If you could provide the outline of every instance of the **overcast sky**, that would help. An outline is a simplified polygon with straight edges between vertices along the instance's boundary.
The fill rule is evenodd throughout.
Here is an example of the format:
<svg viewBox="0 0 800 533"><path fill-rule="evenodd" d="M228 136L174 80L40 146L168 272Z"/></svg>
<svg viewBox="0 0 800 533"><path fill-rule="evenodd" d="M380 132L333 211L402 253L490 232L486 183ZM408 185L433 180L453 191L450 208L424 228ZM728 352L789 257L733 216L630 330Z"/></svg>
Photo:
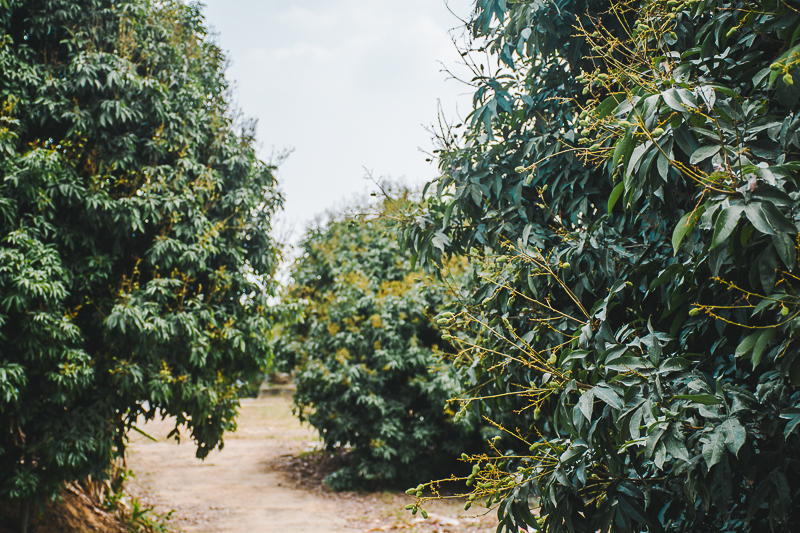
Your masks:
<svg viewBox="0 0 800 533"><path fill-rule="evenodd" d="M439 98L448 120L469 113L470 89L442 72L442 64L458 72L460 58L447 31L462 25L441 0L204 0L207 26L219 34L217 40L231 62L227 77L235 83L237 104L246 115L257 118L261 159L269 159L271 153L287 149L294 150L277 172L287 199L281 232L294 225L294 240L313 217L357 194L375 189L364 178L366 166L377 177L403 178L409 184L421 184L437 175L435 165L425 162L426 156L420 149L431 151L432 143L426 128L436 121ZM449 0L450 9L466 19L473 0Z"/></svg>

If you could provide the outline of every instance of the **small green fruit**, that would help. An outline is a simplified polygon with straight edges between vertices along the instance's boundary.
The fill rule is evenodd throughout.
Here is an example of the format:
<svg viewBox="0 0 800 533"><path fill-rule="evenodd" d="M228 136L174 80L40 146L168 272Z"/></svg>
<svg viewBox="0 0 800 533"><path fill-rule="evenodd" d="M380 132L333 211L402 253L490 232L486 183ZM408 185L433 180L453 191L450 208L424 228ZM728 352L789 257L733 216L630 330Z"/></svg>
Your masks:
<svg viewBox="0 0 800 533"><path fill-rule="evenodd" d="M691 317L698 316L702 311L702 309L698 307L696 307L689 311L689 316L693 316Z"/></svg>
<svg viewBox="0 0 800 533"><path fill-rule="evenodd" d="M657 128L656 128L652 131L652 135L655 137L659 137L664 134L664 129L659 127Z"/></svg>
<svg viewBox="0 0 800 533"><path fill-rule="evenodd" d="M770 65L770 70L774 71L778 71L782 69L783 68L781 64L777 63L774 63Z"/></svg>
<svg viewBox="0 0 800 533"><path fill-rule="evenodd" d="M464 461L468 461L469 459L469 458L466 453L462 453L461 455L461 459Z"/></svg>
<svg viewBox="0 0 800 533"><path fill-rule="evenodd" d="M523 166L518 166L514 169L516 173L521 173L525 171L525 167Z"/></svg>
<svg viewBox="0 0 800 533"><path fill-rule="evenodd" d="M789 310L787 307L783 306L782 306L781 310L781 314L782 316L786 316L789 314Z"/></svg>
<svg viewBox="0 0 800 533"><path fill-rule="evenodd" d="M405 506L405 509L408 510L412 510L415 506L413 504L409 504Z"/></svg>
<svg viewBox="0 0 800 533"><path fill-rule="evenodd" d="M471 507L472 503L473 502L469 501L465 504L464 509L466 511L468 511Z"/></svg>
<svg viewBox="0 0 800 533"><path fill-rule="evenodd" d="M415 494L416 490L413 488L409 488L411 489L408 489L404 492L408 495L412 495ZM410 507L408 506L405 508L409 509Z"/></svg>
<svg viewBox="0 0 800 533"><path fill-rule="evenodd" d="M541 416L541 409L537 407L534 412L534 420L539 420ZM531 452L532 450L533 446L532 448L531 446Z"/></svg>
<svg viewBox="0 0 800 533"><path fill-rule="evenodd" d="M792 74L787 73L783 78L784 83L788 86L794 85L793 84L793 77L790 75Z"/></svg>
<svg viewBox="0 0 800 533"><path fill-rule="evenodd" d="M591 151L595 151L600 149L601 147L602 146L598 143L594 143L596 144L592 144L589 149Z"/></svg>

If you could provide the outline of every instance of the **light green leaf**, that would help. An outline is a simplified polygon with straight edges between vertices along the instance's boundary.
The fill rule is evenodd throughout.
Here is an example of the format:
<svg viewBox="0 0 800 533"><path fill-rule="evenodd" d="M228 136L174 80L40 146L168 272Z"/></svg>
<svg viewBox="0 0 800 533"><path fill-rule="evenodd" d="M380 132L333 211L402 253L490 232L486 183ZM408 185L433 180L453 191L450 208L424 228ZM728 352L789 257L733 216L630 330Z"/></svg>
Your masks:
<svg viewBox="0 0 800 533"><path fill-rule="evenodd" d="M752 358L753 370L757 367L761 360L765 350L769 343L775 338L776 328L768 328L759 334L759 336L754 345Z"/></svg>
<svg viewBox="0 0 800 533"><path fill-rule="evenodd" d="M675 89L669 89L661 93L665 103L672 109L680 112L687 111L687 108L683 104L680 97Z"/></svg>
<svg viewBox="0 0 800 533"><path fill-rule="evenodd" d="M594 394L593 395L594 388L583 393L579 399L577 406L587 421L591 421L592 413L593 410Z"/></svg>
<svg viewBox="0 0 800 533"><path fill-rule="evenodd" d="M645 457L652 458L656 450L657 445L666 431L667 426L667 422L656 422L648 428L647 432L648 434L645 447Z"/></svg>
<svg viewBox="0 0 800 533"><path fill-rule="evenodd" d="M714 233L711 245L711 250L726 242L734 230L744 210L744 206L738 205L734 205L722 209L716 220Z"/></svg>
<svg viewBox="0 0 800 533"><path fill-rule="evenodd" d="M740 358L744 356L753 349L757 340L760 335L760 332L756 332L746 337L740 342L735 351L735 357Z"/></svg>
<svg viewBox="0 0 800 533"><path fill-rule="evenodd" d="M622 409L624 405L617 392L606 385L601 384L594 387L592 390L595 396L603 401L614 409Z"/></svg>
<svg viewBox="0 0 800 533"><path fill-rule="evenodd" d="M711 433L709 436L709 441L704 444L703 447L702 454L706 462L708 470L710 469L721 460L726 446L725 444L726 436L724 431L718 425Z"/></svg>
<svg viewBox="0 0 800 533"><path fill-rule="evenodd" d="M623 138L618 141L616 146L614 152L612 160L612 166L616 167L620 160L624 158L631 150L634 143L633 142L632 135L630 131L628 131Z"/></svg>
<svg viewBox="0 0 800 533"><path fill-rule="evenodd" d="M624 184L625 183L621 182L616 185L612 191L608 201L608 211L610 214L614 206L624 191Z"/></svg>
<svg viewBox="0 0 800 533"><path fill-rule="evenodd" d="M690 158L690 163L695 165L715 155L719 152L721 147L718 145L714 145L708 146L702 146L695 150L692 154Z"/></svg>
<svg viewBox="0 0 800 533"><path fill-rule="evenodd" d="M726 446L731 453L738 457L738 453L745 441L746 435L746 430L736 418L727 418L721 425L726 437L725 442Z"/></svg>
<svg viewBox="0 0 800 533"><path fill-rule="evenodd" d="M714 395L710 394L680 394L672 397L673 400L688 400L693 402L704 405L715 405L723 403L719 398Z"/></svg>
<svg viewBox="0 0 800 533"><path fill-rule="evenodd" d="M705 205L701 205L692 212L686 213L677 224L672 236L672 243L675 256L676 255L680 245L685 236L691 233L705 211Z"/></svg>

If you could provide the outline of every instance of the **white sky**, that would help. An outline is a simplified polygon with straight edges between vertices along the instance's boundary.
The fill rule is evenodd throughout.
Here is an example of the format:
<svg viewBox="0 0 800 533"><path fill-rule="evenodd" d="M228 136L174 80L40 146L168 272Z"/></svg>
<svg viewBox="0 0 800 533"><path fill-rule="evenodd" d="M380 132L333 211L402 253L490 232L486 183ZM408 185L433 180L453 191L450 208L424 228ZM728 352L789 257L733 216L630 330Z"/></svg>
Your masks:
<svg viewBox="0 0 800 533"><path fill-rule="evenodd" d="M285 235L289 227L294 229L292 240L296 240L314 216L374 187L365 178L364 166L376 177L401 178L410 185L425 183L436 175L435 164L424 162L427 156L418 149L432 151L431 135L424 129L437 121L437 99L441 100L445 118L452 119L468 114L471 95L468 87L448 77L439 62L461 75L460 58L447 31L462 24L447 8L444 0L204 0L207 27L218 33L218 42L232 63L226 75L235 84L237 103L246 116L258 118L258 139L261 144L260 156L267 161L273 151L295 150L277 171L286 197L285 213L277 231ZM466 19L474 0L448 0L451 10Z"/></svg>

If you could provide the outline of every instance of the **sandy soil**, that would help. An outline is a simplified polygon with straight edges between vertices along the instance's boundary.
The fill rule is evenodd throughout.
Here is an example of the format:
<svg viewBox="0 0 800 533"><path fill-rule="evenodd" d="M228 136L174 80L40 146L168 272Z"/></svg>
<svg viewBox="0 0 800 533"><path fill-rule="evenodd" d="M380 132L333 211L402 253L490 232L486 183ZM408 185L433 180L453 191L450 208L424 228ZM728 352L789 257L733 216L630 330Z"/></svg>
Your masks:
<svg viewBox="0 0 800 533"><path fill-rule="evenodd" d="M463 501L453 500L432 503L428 508L431 517L425 521L403 510L403 506L411 501L409 497L396 493L333 493L320 486L310 486L284 470L302 460L301 454L320 445L314 429L299 424L290 412L290 399L281 397L270 397L254 400L244 400L238 421L239 431L226 437L224 451L214 451L204 462L194 458L195 448L186 437L180 445L165 439L172 426L168 421L155 421L142 426L143 430L157 438L157 443L136 434L131 440L127 466L136 473L137 480L129 484L129 490L146 504L153 505L158 513L174 512L170 524L175 530L190 533L234 532L239 533L283 532L310 533L352 533L356 531L392 531L456 533L494 531L498 522L492 517L463 513Z"/></svg>

